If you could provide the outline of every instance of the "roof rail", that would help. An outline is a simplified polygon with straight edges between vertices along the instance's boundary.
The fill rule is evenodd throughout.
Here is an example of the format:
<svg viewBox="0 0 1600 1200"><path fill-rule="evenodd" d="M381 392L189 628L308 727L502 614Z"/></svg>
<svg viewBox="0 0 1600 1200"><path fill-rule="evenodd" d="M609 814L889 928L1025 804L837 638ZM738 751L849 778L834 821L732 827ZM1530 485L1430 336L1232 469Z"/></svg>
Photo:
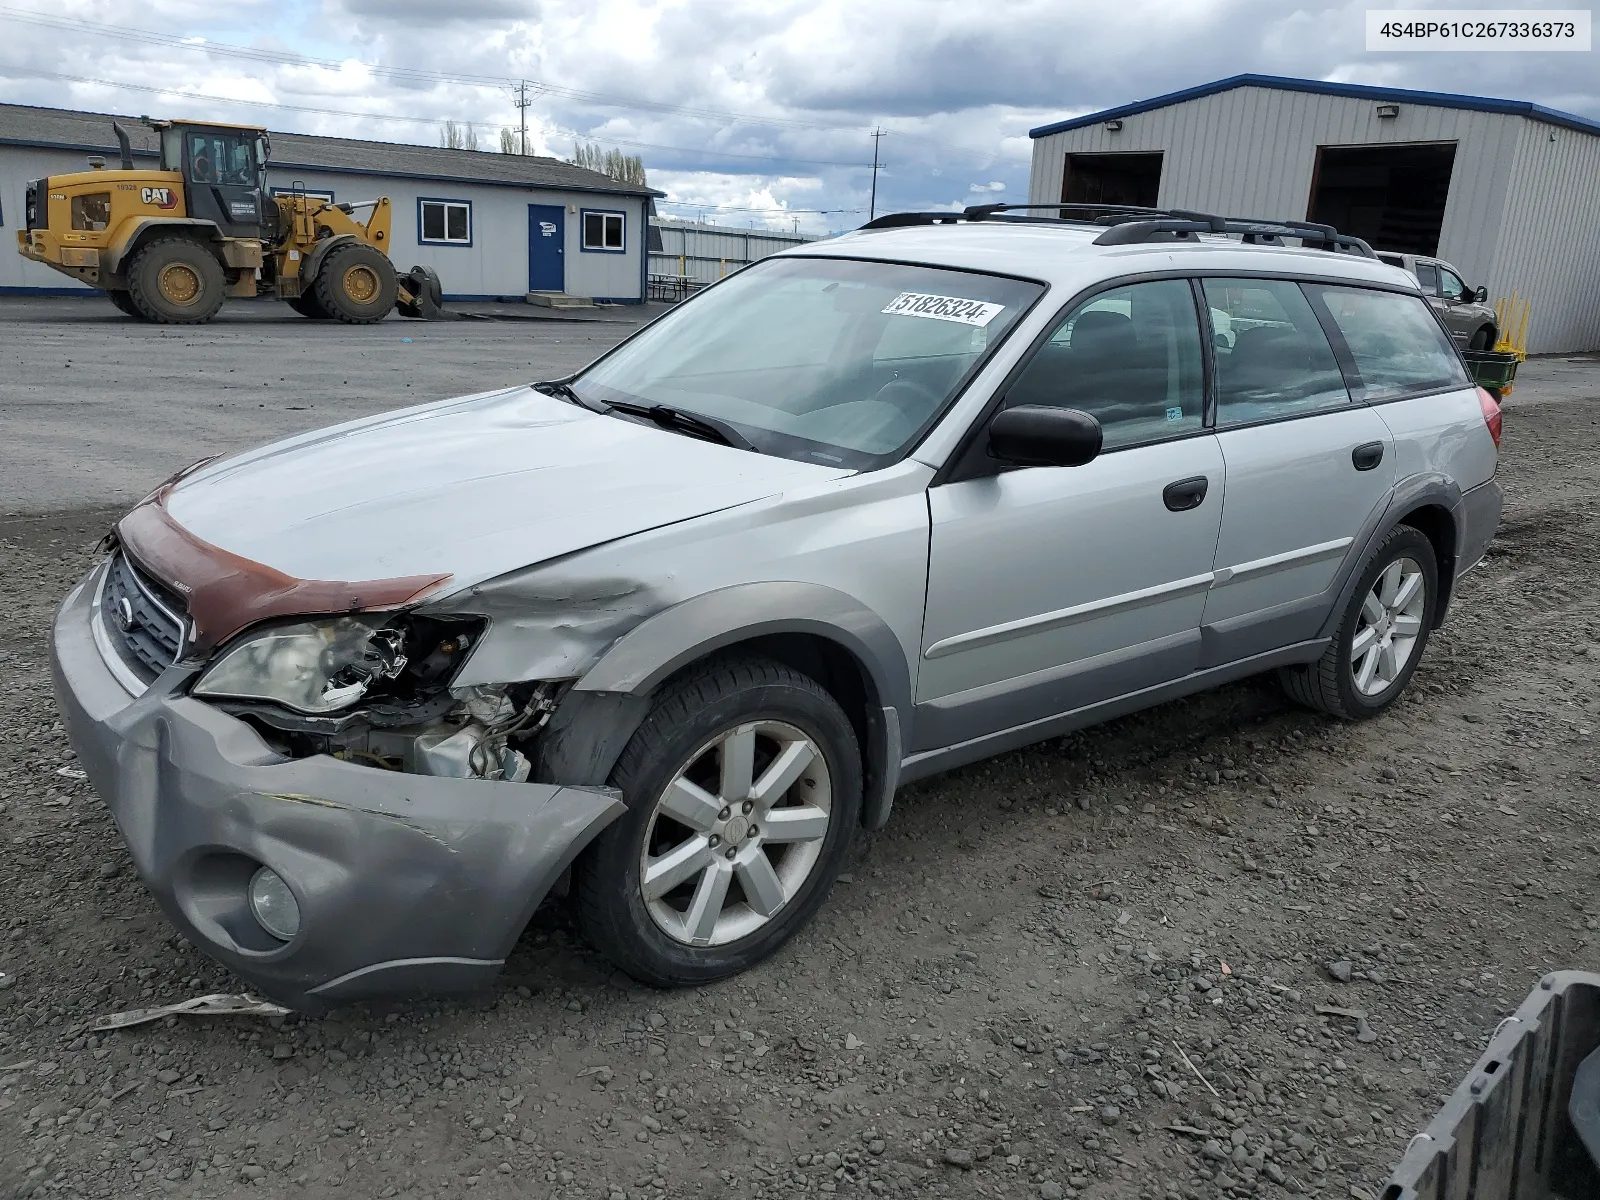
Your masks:
<svg viewBox="0 0 1600 1200"><path fill-rule="evenodd" d="M1224 217L1211 214L1172 210L1167 214L1149 219L1133 216L1111 219L1109 228L1095 239L1094 244L1105 246L1138 244L1155 240L1166 233L1183 238L1203 233L1240 235L1246 244L1282 245L1284 237L1296 238L1306 247L1338 252L1349 252L1375 259L1376 254L1368 243L1359 237L1339 233L1333 226L1306 221Z"/></svg>
<svg viewBox="0 0 1600 1200"><path fill-rule="evenodd" d="M1144 206L1102 203L1069 202L1071 203L1028 204L998 203L966 207L961 214L969 220L980 221L1004 212L1042 210L1106 215L1127 213L1132 214L1164 214L1167 210Z"/></svg>
<svg viewBox="0 0 1600 1200"><path fill-rule="evenodd" d="M1017 204L1000 203L970 206L958 211L888 213L859 227L868 230L987 221L1003 214L1044 210L1063 214L1057 217L1031 217L1011 218L1034 222L1051 222L1109 227L1094 240L1095 245L1109 246L1138 244L1162 239L1193 240L1203 233L1240 236L1245 243L1282 246L1284 237L1297 239L1306 247L1376 258L1375 252L1362 238L1340 233L1330 225L1306 221L1230 217L1195 211L1130 205L1079 203Z"/></svg>
<svg viewBox="0 0 1600 1200"><path fill-rule="evenodd" d="M955 224L963 219L964 213L952 211L930 212L913 212L889 213L868 222L859 227L858 231L938 224Z"/></svg>
<svg viewBox="0 0 1600 1200"><path fill-rule="evenodd" d="M865 223L859 229L868 230L939 224L954 224L964 221L983 221L1003 212L1037 210L1068 211L1105 217L1133 214L1164 215L1168 210L1131 205L1076 203L1048 204L1019 204L997 203L984 205L969 206L959 211L948 210L932 212L920 211L890 213Z"/></svg>

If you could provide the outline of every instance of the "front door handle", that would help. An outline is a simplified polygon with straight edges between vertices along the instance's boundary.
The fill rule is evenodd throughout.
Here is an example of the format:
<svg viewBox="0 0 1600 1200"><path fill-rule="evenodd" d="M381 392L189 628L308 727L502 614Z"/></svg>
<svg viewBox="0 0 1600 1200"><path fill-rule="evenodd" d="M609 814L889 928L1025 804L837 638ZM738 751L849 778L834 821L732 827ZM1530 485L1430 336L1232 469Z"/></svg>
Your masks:
<svg viewBox="0 0 1600 1200"><path fill-rule="evenodd" d="M1368 471L1374 469L1381 463L1384 453L1384 444L1380 442L1371 442L1356 447L1352 452L1352 461L1356 471Z"/></svg>
<svg viewBox="0 0 1600 1200"><path fill-rule="evenodd" d="M1203 502L1208 490L1208 480L1204 475L1173 482L1166 486L1163 492L1163 499L1166 507L1175 513L1195 509Z"/></svg>

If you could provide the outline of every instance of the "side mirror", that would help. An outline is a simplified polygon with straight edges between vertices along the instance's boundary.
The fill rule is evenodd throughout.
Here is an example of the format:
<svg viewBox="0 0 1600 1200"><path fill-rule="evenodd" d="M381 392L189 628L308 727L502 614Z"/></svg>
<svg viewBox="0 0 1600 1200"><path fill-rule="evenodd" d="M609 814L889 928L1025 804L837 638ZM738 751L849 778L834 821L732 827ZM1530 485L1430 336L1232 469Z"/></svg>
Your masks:
<svg viewBox="0 0 1600 1200"><path fill-rule="evenodd" d="M988 429L989 453L1003 460L1025 466L1076 466L1086 464L1098 456L1102 447L1102 428L1095 416L1078 410L1039 405L1022 405L1001 410L991 419Z"/></svg>
<svg viewBox="0 0 1600 1200"><path fill-rule="evenodd" d="M1474 302L1481 304L1487 302L1487 290L1485 286L1478 286L1472 293L1471 297Z"/></svg>

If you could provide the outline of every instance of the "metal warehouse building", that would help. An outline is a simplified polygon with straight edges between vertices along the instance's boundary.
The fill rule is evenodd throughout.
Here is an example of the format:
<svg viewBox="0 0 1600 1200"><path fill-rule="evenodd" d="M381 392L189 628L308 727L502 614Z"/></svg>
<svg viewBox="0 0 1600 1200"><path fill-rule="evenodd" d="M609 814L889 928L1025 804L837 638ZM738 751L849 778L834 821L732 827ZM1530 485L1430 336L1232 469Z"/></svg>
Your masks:
<svg viewBox="0 0 1600 1200"><path fill-rule="evenodd" d="M394 208L389 253L400 271L421 263L438 270L447 299L521 299L532 294L583 297L606 302L636 303L644 299L649 215L656 191L617 183L601 174L552 159L273 132L268 184L275 191L295 187L342 202L389 197ZM24 190L28 179L87 170L86 155L104 155L115 166L119 150L110 124L117 120L132 138L136 165L150 166L159 158L155 132L140 119L0 103L0 224L8 244L0 250L0 292L87 290L47 267L21 258L10 243L24 220Z"/></svg>
<svg viewBox="0 0 1600 1200"><path fill-rule="evenodd" d="M1445 258L1494 299L1516 292L1531 301L1530 352L1567 352L1600 348L1600 123L1526 102L1255 75L1243 75L1034 129L1030 201L1142 204L1263 218L1316 220L1364 238L1376 248Z"/></svg>

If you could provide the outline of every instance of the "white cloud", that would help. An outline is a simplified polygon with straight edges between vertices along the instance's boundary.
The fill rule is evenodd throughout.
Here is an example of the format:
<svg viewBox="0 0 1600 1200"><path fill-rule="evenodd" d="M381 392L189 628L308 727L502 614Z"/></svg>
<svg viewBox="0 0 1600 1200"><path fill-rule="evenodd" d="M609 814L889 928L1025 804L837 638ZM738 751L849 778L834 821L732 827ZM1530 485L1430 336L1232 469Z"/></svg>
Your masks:
<svg viewBox="0 0 1600 1200"><path fill-rule="evenodd" d="M443 120L470 121L488 146L517 121L512 80L538 81L528 119L537 149L565 156L578 136L642 154L653 181L681 200L731 209L774 209L736 219L838 229L861 222L868 207L874 127L883 127L877 209L958 207L974 195L1024 194L1032 126L1246 71L1352 80L1526 99L1600 116L1600 80L1588 55L1482 54L1369 55L1364 48L1363 0L1319 0L1296 9L1267 0L1130 0L1112 7L1029 0L977 7L966 0L597 0L234 0L149 0L132 10L93 0L16 0L44 17L120 22L165 34L152 39L112 38L0 17L0 97L26 103L262 121L276 129L434 143ZM215 52L225 45L254 47L267 55L255 61ZM271 60L280 51L327 59L327 67ZM81 80L140 85L133 91Z"/></svg>

